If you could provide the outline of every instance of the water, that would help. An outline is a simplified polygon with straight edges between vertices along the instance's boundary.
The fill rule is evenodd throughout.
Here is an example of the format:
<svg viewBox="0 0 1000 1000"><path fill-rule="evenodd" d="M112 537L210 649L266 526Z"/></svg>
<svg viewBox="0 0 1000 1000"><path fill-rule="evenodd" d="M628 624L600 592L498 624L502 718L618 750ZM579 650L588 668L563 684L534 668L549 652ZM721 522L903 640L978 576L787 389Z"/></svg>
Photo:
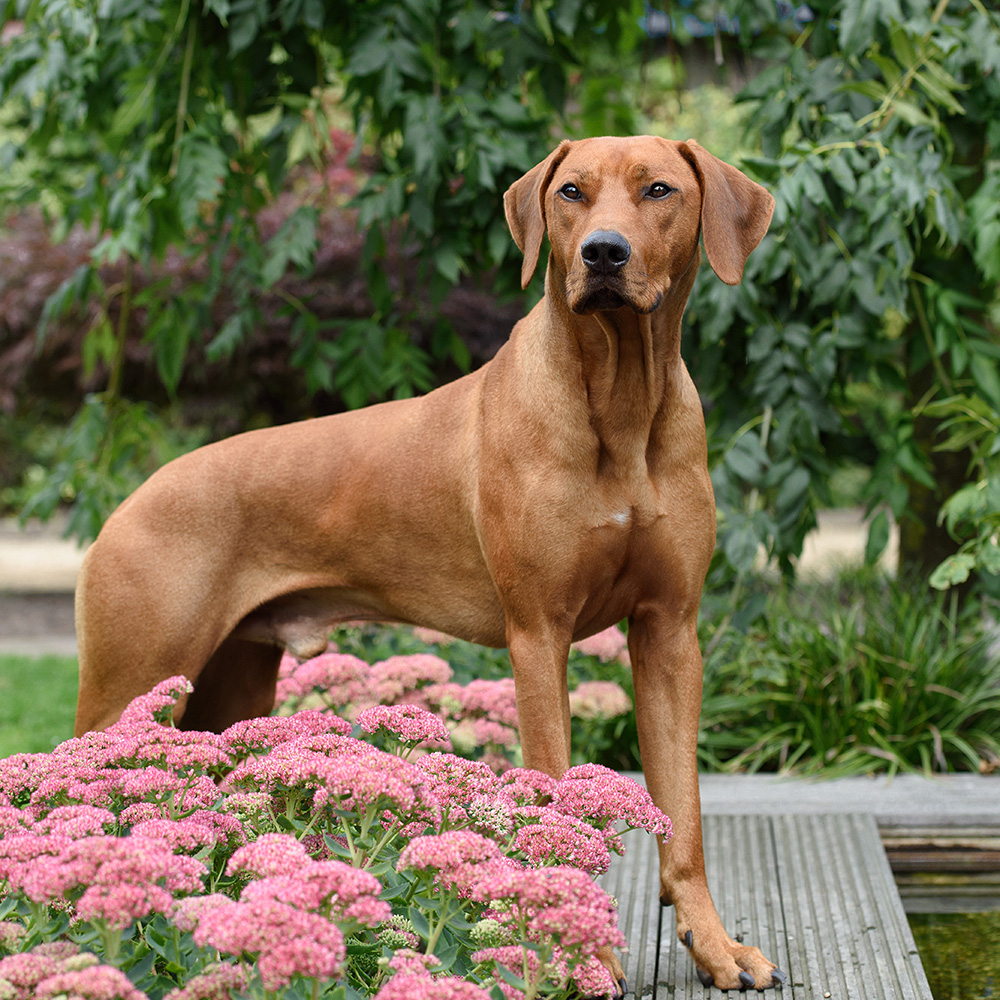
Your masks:
<svg viewBox="0 0 1000 1000"><path fill-rule="evenodd" d="M935 1000L1000 1000L1000 910L983 912L957 913L909 913L908 917L922 962Z"/></svg>

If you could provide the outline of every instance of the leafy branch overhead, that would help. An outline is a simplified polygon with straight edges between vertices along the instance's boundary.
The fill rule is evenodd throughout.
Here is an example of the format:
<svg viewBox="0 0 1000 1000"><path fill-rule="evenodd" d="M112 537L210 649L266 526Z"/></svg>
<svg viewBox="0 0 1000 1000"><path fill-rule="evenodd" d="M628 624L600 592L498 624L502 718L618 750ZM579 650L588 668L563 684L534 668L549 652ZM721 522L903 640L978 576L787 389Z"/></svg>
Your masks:
<svg viewBox="0 0 1000 1000"><path fill-rule="evenodd" d="M875 559L888 541L887 509L902 527L904 559L928 573L941 557L926 537L941 503L971 475L981 481L997 460L978 451L972 464L943 469L941 418L951 414L926 404L963 393L995 411L1000 400L997 276L1000 271L998 141L1000 137L1000 16L977 2L910 5L823 0L810 5L814 18L799 31L774 15L764 31L762 10L748 32L746 3L725 4L747 35L743 44L765 64L738 97L752 108L749 130L761 147L747 162L775 194L777 205L771 234L750 263L750 280L737 290L703 282L696 288L687 356L699 385L711 395L713 438L720 459L713 474L724 517L719 529L729 563L746 573L762 546L786 564L799 550L817 504L830 504L830 473L845 460L872 467L864 495L874 516L867 557ZM982 421L977 429L990 444L997 439ZM964 560L976 565L975 550L966 547Z"/></svg>
<svg viewBox="0 0 1000 1000"><path fill-rule="evenodd" d="M941 586L996 565L995 539L1000 340L1000 14L982 0L819 0L791 11L768 0L701 0L659 13L669 37L651 63L653 13L637 1L551 0L496 5L474 0L380 0L332 6L298 0L63 3L7 0L4 22L17 24L0 50L1 197L8 205L41 204L62 234L78 222L101 235L89 259L51 299L50 318L82 302L97 303L82 355L90 372L107 372L108 388L82 410L31 509L43 514L68 497L81 509L74 529L88 534L152 463L129 421L156 417L120 401L128 317L141 314L157 371L169 394L181 395L191 369L236 357L265 319L262 301L276 298L289 329L288 355L307 391L335 394L350 407L431 387L443 367L467 367L470 347L439 317L440 302L459 282L486 277L498 299L517 293L518 261L502 215L501 192L562 136L650 130L673 137L684 69L702 57L749 59L755 73L738 98L747 124L742 165L770 188L778 201L772 229L736 289L703 279L693 295L684 351L706 404L720 522L715 582L743 580L764 552L789 571L820 506L832 503L837 470L862 466L871 528L866 554L873 561L888 543L890 516L901 526L903 559L926 574L954 556L933 578ZM331 128L353 137L352 162L365 165L353 203L364 238L359 264L371 305L367 313L332 322L283 285L289 273L308 274L316 265L326 211L345 197L302 177L330 156ZM196 281L151 280L146 270L169 251L201 264ZM664 64L673 90L647 121L637 109ZM282 191L295 206L269 229L260 221ZM100 478L126 452L133 471L112 488Z"/></svg>

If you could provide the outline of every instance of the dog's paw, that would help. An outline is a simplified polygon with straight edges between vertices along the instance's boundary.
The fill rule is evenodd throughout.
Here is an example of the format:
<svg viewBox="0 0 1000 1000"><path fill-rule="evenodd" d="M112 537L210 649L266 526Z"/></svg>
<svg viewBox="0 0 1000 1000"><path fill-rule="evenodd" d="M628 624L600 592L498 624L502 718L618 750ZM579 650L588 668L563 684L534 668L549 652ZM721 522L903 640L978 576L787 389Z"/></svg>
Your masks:
<svg viewBox="0 0 1000 1000"><path fill-rule="evenodd" d="M608 971L613 981L616 985L616 989L612 1000L622 1000L628 990L627 980L621 963L611 947L600 947L595 955Z"/></svg>
<svg viewBox="0 0 1000 1000"><path fill-rule="evenodd" d="M726 936L723 940L703 942L700 947L691 928L678 933L680 940L692 955L699 981L706 987L714 986L722 990L765 989L771 987L781 988L787 981L787 976L756 947L741 945Z"/></svg>

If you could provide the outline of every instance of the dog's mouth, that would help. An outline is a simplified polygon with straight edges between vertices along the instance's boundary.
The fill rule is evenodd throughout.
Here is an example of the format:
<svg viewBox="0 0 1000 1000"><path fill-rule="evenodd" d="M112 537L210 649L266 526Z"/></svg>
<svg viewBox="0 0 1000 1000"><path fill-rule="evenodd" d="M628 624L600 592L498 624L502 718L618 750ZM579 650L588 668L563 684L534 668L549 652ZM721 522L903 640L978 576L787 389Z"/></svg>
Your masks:
<svg viewBox="0 0 1000 1000"><path fill-rule="evenodd" d="M626 308L640 314L647 314L656 310L662 301L662 293L657 292L652 301L639 301L627 292L617 282L613 285L609 283L585 289L582 295L569 305L576 314L587 314L600 311L610 311Z"/></svg>
<svg viewBox="0 0 1000 1000"><path fill-rule="evenodd" d="M584 314L599 311L615 310L629 305L622 294L612 288L605 286L594 290L585 295L583 299L574 306L574 312Z"/></svg>

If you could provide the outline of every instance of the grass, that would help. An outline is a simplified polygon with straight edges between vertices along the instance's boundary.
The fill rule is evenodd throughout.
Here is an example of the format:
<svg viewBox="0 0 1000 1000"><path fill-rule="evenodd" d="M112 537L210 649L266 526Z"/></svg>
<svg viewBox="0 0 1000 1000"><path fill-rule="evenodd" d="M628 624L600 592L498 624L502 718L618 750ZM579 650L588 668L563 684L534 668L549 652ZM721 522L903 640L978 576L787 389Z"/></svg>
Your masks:
<svg viewBox="0 0 1000 1000"><path fill-rule="evenodd" d="M1000 661L977 601L964 611L956 599L868 574L842 577L834 587L799 587L770 594L765 614L744 635L729 629L708 659L700 747L704 763L717 769L836 774L908 771L990 770L1000 764Z"/></svg>
<svg viewBox="0 0 1000 1000"><path fill-rule="evenodd" d="M77 688L77 661L75 657L49 656L36 657L0 655L0 759L20 752L48 752L57 744L72 736Z"/></svg>

